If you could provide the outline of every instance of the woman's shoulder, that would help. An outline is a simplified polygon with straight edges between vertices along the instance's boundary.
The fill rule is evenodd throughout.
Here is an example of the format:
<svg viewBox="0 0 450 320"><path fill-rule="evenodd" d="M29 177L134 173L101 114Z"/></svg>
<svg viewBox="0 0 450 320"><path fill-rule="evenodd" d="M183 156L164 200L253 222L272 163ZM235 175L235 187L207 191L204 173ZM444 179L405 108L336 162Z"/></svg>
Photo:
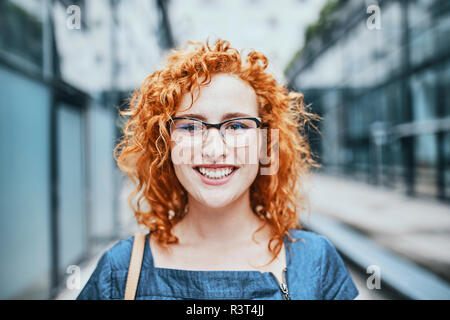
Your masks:
<svg viewBox="0 0 450 320"><path fill-rule="evenodd" d="M315 232L303 229L290 229L289 234L295 241L290 242L290 246L297 251L306 252L314 254L320 254L324 248L325 249L330 246L333 246L328 238Z"/></svg>
<svg viewBox="0 0 450 320"><path fill-rule="evenodd" d="M337 262L341 263L341 258L333 243L325 236L312 231L301 229L292 229L288 231L294 241L288 243L289 250L292 250L293 262L308 261L310 264L313 260L316 264L321 265Z"/></svg>
<svg viewBox="0 0 450 320"><path fill-rule="evenodd" d="M110 266L112 271L123 270L128 270L134 239L134 235L128 237L118 241L114 244L107 250L104 253Z"/></svg>
<svg viewBox="0 0 450 320"><path fill-rule="evenodd" d="M80 293L77 298L78 300L95 299L111 299L119 289L118 284L124 281L128 269L134 238L134 236L130 236L118 241L114 244L102 254L95 268L88 281ZM112 281L113 277L118 277L116 280L120 278L122 281Z"/></svg>
<svg viewBox="0 0 450 320"><path fill-rule="evenodd" d="M354 299L359 293L343 260L335 247L327 237L311 231L296 229L292 229L289 233L291 237L298 240L294 242L289 242L288 247L291 254L291 270L297 279L302 279L297 283L308 283L311 288L316 287L318 292L317 297L320 299Z"/></svg>

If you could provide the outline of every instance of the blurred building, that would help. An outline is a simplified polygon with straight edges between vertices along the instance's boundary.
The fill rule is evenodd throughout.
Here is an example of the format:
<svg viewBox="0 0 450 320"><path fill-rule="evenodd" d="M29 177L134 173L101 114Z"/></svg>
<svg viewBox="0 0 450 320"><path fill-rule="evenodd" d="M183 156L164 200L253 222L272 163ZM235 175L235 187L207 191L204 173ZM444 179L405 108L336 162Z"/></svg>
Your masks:
<svg viewBox="0 0 450 320"><path fill-rule="evenodd" d="M53 297L58 288L64 285L68 267L79 263L92 255L107 242L119 238L122 221L118 212L118 202L122 178L115 164L112 152L120 132L120 125L117 120L119 106L123 105L128 95L156 66L167 49L174 45L167 16L165 1L115 0L76 1L54 0L6 0L0 2L0 95L2 148L0 162L1 181L0 198L0 240L2 244L0 251L0 299L43 298Z"/></svg>
<svg viewBox="0 0 450 320"><path fill-rule="evenodd" d="M344 175L404 192L410 195L433 197L447 202L450 198L450 1L432 0L354 1L336 0L329 1L320 14L318 22L309 26L306 35L306 44L296 55L286 70L290 86L305 93L306 102L312 104L312 109L324 117L320 124L321 137L318 133L312 137L313 144L326 172Z"/></svg>
<svg viewBox="0 0 450 320"><path fill-rule="evenodd" d="M168 12L171 21L177 21L173 29L174 37L181 43L191 40L204 42L209 35L211 38L220 37L229 41L232 46L247 53L253 48L261 52L269 59L267 71L273 74L279 83L286 84L283 70L293 53L303 41L305 27L316 20L319 12L326 0L281 0L277 1L267 0L171 0Z"/></svg>

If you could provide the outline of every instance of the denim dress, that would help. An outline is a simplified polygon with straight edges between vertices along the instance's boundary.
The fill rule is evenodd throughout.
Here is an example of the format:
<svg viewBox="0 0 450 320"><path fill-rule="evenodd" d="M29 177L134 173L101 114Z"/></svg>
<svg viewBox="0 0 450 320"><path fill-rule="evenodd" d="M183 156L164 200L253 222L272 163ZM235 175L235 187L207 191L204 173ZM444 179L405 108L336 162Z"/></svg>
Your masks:
<svg viewBox="0 0 450 320"><path fill-rule="evenodd" d="M221 270L213 271L176 269L155 267L147 233L141 272L135 298L141 300L213 299L279 300L289 298L295 300L313 300L354 299L359 293L345 265L335 248L327 238L310 231L294 229L289 230L291 237L300 239L293 243L284 235L286 255L285 283L280 283L278 279L270 272L239 270ZM128 270L134 236L120 241L102 255L93 273L77 298L79 300L123 300Z"/></svg>

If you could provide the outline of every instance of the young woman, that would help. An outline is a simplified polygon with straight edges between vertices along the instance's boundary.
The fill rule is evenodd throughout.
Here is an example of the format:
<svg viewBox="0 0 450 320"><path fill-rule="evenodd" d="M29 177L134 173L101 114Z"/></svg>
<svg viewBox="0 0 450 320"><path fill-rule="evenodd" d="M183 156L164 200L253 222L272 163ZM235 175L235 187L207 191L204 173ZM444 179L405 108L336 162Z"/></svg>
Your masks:
<svg viewBox="0 0 450 320"><path fill-rule="evenodd" d="M171 51L164 69L152 73L133 95L128 110L120 113L128 117L122 141L115 147L115 157L119 166L136 183L136 189L128 198L138 223L148 227L136 299L354 299L358 292L340 256L326 237L302 229L298 215L308 208L301 188L314 164L303 128L316 116L307 112L300 93L290 92L265 71L269 61L263 54L253 50L247 55L244 63L240 52L230 46L229 42L218 39L212 48L209 43L189 42L187 47ZM134 237L128 237L103 254L95 270L77 299L123 299ZM139 194L136 207L131 202Z"/></svg>

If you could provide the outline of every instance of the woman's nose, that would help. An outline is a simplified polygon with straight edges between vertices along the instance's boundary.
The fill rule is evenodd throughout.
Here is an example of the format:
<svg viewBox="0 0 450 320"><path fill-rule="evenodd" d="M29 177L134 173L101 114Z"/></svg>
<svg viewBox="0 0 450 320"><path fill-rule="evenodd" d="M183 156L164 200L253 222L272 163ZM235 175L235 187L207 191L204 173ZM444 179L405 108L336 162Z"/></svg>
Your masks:
<svg viewBox="0 0 450 320"><path fill-rule="evenodd" d="M218 129L214 128L210 128L206 131L202 147L202 151L203 157L212 160L219 158L224 156L226 151L226 147L223 139Z"/></svg>

